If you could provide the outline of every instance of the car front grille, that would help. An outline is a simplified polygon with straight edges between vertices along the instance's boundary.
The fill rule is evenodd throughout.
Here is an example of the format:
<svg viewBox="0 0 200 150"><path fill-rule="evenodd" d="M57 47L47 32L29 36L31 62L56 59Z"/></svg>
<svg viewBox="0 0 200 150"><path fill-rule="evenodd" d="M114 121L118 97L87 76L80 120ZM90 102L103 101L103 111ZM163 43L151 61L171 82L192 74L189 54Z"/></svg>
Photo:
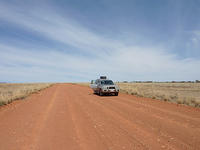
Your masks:
<svg viewBox="0 0 200 150"><path fill-rule="evenodd" d="M115 87L109 87L109 89L115 89Z"/></svg>

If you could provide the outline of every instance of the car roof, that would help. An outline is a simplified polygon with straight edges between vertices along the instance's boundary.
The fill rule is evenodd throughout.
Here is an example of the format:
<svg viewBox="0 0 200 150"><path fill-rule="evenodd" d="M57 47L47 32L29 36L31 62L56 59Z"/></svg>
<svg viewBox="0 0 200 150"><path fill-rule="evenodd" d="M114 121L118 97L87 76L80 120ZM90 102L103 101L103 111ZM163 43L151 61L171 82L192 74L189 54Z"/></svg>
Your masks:
<svg viewBox="0 0 200 150"><path fill-rule="evenodd" d="M113 80L107 79L98 79L95 81L111 81Z"/></svg>
<svg viewBox="0 0 200 150"><path fill-rule="evenodd" d="M107 80L111 80L109 79L96 79L102 81Z"/></svg>

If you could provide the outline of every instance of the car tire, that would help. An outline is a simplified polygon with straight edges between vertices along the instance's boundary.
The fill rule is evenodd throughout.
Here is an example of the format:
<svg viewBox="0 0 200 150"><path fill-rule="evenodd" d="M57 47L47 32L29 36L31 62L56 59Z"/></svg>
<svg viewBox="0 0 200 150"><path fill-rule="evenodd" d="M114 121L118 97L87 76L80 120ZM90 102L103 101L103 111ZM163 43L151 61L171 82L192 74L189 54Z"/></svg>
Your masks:
<svg viewBox="0 0 200 150"><path fill-rule="evenodd" d="M114 96L118 96L118 92L114 94L116 95Z"/></svg>
<svg viewBox="0 0 200 150"><path fill-rule="evenodd" d="M102 96L103 96L103 94L100 88L99 95Z"/></svg>

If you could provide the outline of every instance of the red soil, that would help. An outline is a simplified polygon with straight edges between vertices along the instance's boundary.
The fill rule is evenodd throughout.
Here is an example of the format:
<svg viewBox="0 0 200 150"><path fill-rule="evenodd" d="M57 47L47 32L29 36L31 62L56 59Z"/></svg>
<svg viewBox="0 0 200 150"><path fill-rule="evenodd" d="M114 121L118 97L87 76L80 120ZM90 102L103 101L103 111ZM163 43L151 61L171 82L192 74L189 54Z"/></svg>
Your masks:
<svg viewBox="0 0 200 150"><path fill-rule="evenodd" d="M93 94L92 90L88 87L71 84L57 84L36 94L34 94L22 101L16 101L6 106L0 108L0 150L87 150L138 150L148 149L155 150L165 149L184 150L200 150L200 109L163 102L145 98L139 98L131 95L121 94L118 96L105 96L101 97Z"/></svg>

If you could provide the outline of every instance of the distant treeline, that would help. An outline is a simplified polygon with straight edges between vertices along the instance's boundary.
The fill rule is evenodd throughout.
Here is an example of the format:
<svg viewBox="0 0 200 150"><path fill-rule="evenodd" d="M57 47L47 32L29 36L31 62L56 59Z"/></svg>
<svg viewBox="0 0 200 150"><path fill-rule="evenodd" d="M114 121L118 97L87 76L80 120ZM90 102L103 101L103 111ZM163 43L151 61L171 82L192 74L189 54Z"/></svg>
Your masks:
<svg viewBox="0 0 200 150"><path fill-rule="evenodd" d="M127 82L129 81L123 81L123 83L200 83L200 80L196 80L194 81L165 81L163 82L159 81L161 82L157 81L133 81Z"/></svg>

